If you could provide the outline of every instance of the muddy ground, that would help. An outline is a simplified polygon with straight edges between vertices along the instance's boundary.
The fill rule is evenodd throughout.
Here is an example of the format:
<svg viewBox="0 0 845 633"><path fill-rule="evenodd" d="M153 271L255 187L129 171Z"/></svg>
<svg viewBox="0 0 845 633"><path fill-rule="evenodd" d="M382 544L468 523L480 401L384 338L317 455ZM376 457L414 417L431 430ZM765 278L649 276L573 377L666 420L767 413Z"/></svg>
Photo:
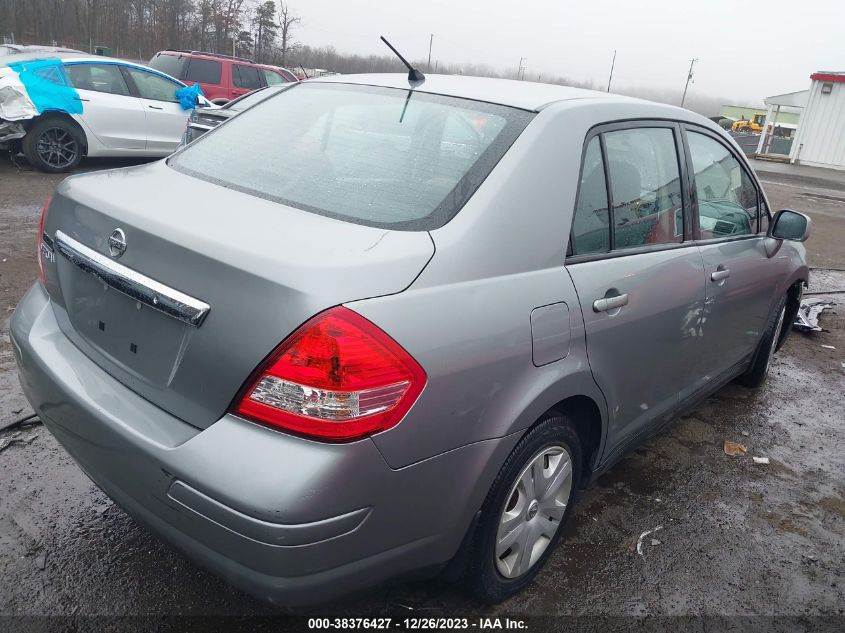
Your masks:
<svg viewBox="0 0 845 633"><path fill-rule="evenodd" d="M833 616L845 621L845 293L832 296L840 304L821 318L825 332L809 335L793 334L774 362L768 384L756 391L730 385L626 458L582 494L563 541L540 576L524 594L495 607L484 607L467 598L459 586L433 582L398 585L320 610L321 614L424 616L451 615L751 616L770 615ZM222 582L158 541L100 493L42 426L22 430L23 442L0 452L0 615L270 615L274 611ZM8 320L13 307L37 274L33 249L41 204L61 177L18 170L0 153L0 426L29 411L18 385L8 337ZM845 270L845 174L755 163L774 208L790 207L811 213L815 230L808 247L811 266ZM845 291L845 272L827 274L814 291ZM722 450L725 439L748 445L746 457L728 457ZM121 162L87 162L84 170L118 166ZM639 534L661 527L644 539L642 556L635 551ZM752 456L770 457L770 465L753 464Z"/></svg>

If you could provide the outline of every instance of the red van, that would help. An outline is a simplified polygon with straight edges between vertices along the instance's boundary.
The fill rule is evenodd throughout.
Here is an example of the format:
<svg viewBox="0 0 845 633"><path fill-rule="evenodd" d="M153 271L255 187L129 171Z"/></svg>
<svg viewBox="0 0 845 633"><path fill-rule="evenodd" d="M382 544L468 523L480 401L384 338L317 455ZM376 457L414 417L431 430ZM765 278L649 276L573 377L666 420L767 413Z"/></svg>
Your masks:
<svg viewBox="0 0 845 633"><path fill-rule="evenodd" d="M188 85L199 83L205 97L215 104L222 104L263 86L299 81L291 70L264 64L258 64L249 59L221 54L205 52L167 49L156 54L149 62L149 66L159 71L181 80Z"/></svg>

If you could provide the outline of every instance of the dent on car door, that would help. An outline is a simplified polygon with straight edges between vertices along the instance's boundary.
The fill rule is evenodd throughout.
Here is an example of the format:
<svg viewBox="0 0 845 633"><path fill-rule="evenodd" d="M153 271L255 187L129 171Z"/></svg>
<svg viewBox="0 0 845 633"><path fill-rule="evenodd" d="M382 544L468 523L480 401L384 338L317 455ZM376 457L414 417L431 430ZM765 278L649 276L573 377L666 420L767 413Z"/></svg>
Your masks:
<svg viewBox="0 0 845 633"><path fill-rule="evenodd" d="M76 64L65 64L67 75L79 94L83 108L82 114L78 115L82 122L105 148L112 149L144 149L146 144L145 117L142 105L138 99L132 95L118 65L106 63L80 63Z"/></svg>
<svg viewBox="0 0 845 633"><path fill-rule="evenodd" d="M724 143L706 132L687 128L685 132L691 173L693 179L694 217L701 241L699 245L704 264L706 295L702 326L704 359L711 379L729 370L754 352L765 328L779 278L786 273L786 263L767 256L764 242L768 219L759 217L765 212L763 200L746 166Z"/></svg>
<svg viewBox="0 0 845 633"><path fill-rule="evenodd" d="M125 65L124 70L135 88L145 113L146 129L146 148L165 154L176 149L186 129L188 112L182 108L174 94L183 86L161 75L138 68Z"/></svg>
<svg viewBox="0 0 845 633"><path fill-rule="evenodd" d="M647 427L671 415L681 398L695 389L696 358L700 350L700 318L704 295L702 259L694 243L689 240L687 204L677 150L677 128L669 124L622 129L613 126L592 137L586 145L567 266L577 290L585 325L587 352L592 372L607 400L609 425L607 439L608 451L618 448Z"/></svg>

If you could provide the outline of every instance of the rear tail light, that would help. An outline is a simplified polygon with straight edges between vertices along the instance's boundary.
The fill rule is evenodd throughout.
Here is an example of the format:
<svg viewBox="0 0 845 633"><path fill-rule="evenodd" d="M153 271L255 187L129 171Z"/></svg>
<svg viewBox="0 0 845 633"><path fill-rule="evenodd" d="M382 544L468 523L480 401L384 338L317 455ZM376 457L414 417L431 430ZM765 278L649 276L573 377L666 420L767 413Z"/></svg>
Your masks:
<svg viewBox="0 0 845 633"><path fill-rule="evenodd" d="M388 429L398 424L414 403L424 387L426 376L419 364L397 343L382 330L360 315L344 307L335 307L312 318L286 339L254 373L239 396L233 409L236 414L281 429L326 440L350 440Z"/></svg>
<svg viewBox="0 0 845 633"><path fill-rule="evenodd" d="M51 196L48 197L43 206L39 226L37 238L37 250L36 254L39 270L39 279L41 284L46 287L46 278L44 264L45 251L48 247L44 243L44 226L48 208L51 201Z"/></svg>

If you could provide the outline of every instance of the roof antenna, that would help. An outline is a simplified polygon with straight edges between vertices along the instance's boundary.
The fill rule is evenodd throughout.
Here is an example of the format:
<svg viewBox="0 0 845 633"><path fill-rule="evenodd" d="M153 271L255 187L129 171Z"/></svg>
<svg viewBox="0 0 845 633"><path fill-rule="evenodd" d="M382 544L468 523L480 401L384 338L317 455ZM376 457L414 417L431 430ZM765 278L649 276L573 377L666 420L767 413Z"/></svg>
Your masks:
<svg viewBox="0 0 845 633"><path fill-rule="evenodd" d="M380 38L402 62L409 70L408 77L408 81L411 83L420 83L426 80L424 74L413 67L390 43L384 36L380 36Z"/></svg>

